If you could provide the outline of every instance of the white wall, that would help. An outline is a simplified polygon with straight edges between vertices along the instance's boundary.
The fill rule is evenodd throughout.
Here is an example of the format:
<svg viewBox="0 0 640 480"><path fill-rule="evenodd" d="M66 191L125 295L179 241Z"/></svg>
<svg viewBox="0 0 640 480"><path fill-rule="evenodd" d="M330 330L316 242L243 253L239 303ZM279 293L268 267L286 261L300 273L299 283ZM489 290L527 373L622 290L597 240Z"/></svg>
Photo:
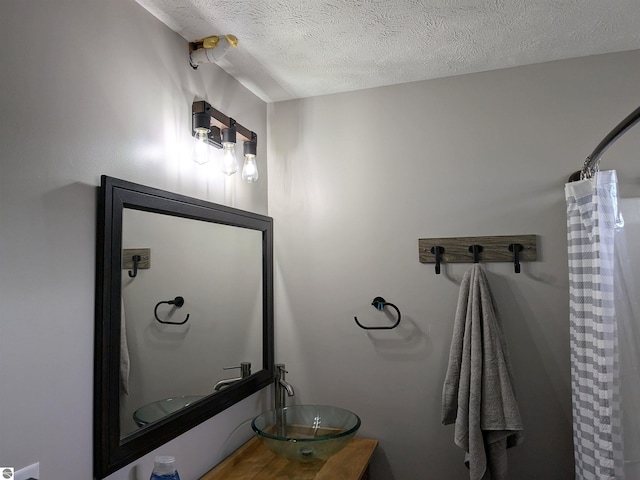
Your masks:
<svg viewBox="0 0 640 480"><path fill-rule="evenodd" d="M42 478L73 480L92 479L93 363L96 196L101 173L260 213L267 213L266 105L213 64L193 71L188 63L187 43L131 0L29 0L3 0L0 5L0 303L0 463L21 468L39 460ZM256 185L245 185L238 177L227 183L211 164L201 168L189 160L192 101L203 99L258 133L260 180ZM247 438L249 429L244 422L266 408L269 400L264 390L157 450L175 455L184 479L197 478ZM154 452L109 477L113 479L149 479Z"/></svg>
<svg viewBox="0 0 640 480"><path fill-rule="evenodd" d="M381 440L373 463L372 478L395 480L468 478L461 451L453 445L453 427L440 425L441 397L460 279L469 265L448 265L438 277L433 266L418 263L417 238L537 233L539 262L523 265L523 273L516 275L511 264L485 264L505 329L526 431L525 444L510 451L511 478L561 480L573 477L568 321L568 291L564 183L607 132L639 104L640 51L634 51L273 104L269 104L269 207L276 231L276 321L278 358L287 364L297 403L330 403L354 410L362 417L361 435ZM602 165L619 170L625 189L638 191L640 132L631 131L610 150ZM379 294L402 309L403 321L396 330L366 333L355 325L353 316L370 323L383 321L369 304Z"/></svg>

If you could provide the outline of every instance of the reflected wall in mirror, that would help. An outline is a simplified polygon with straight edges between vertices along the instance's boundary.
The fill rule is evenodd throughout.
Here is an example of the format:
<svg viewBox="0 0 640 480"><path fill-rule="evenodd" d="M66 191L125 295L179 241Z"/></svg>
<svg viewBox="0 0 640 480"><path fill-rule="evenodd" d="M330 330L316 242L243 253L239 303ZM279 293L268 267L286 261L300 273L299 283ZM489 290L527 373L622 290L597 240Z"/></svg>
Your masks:
<svg viewBox="0 0 640 480"><path fill-rule="evenodd" d="M129 269L122 269L122 294L121 327L126 333L121 348L122 363L120 409L120 436L124 437L164 417L181 406L222 390L232 383L223 380L241 378L241 370L223 370L247 362L255 369L262 367L262 232L253 230L125 208L123 215L122 241L124 250L144 247L150 250L150 268L141 269L132 278ZM184 306L178 307L165 303L178 296L184 298Z"/></svg>
<svg viewBox="0 0 640 480"><path fill-rule="evenodd" d="M271 218L104 176L100 192L97 261L94 470L96 478L102 478L269 384L273 376L273 235ZM150 262L133 277L123 267L122 250L140 248L150 249ZM227 370L222 368L249 364L252 370ZM184 305L166 303L183 296Z"/></svg>

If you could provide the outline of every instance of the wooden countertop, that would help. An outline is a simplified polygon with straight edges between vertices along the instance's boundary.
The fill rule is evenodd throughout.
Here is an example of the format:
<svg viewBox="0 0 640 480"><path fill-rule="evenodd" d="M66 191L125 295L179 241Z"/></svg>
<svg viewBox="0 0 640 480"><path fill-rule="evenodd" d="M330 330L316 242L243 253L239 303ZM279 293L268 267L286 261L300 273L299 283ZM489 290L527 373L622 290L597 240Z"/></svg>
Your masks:
<svg viewBox="0 0 640 480"><path fill-rule="evenodd" d="M265 447L259 437L255 436L201 478L200 480L345 480L360 480L367 468L378 441L372 439L354 438L339 452L324 462L315 462L307 463L290 461L276 455Z"/></svg>

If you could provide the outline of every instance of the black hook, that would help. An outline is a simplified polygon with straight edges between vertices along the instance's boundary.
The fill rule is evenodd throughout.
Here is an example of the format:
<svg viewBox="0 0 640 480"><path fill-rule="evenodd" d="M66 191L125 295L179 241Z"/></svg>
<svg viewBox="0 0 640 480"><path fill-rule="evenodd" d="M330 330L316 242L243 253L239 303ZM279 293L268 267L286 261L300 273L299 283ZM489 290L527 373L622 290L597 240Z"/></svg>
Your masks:
<svg viewBox="0 0 640 480"><path fill-rule="evenodd" d="M441 261L441 256L445 251L444 247L439 246L435 246L430 249L431 253L434 254L435 258L435 273L440 275L441 271L440 265Z"/></svg>
<svg viewBox="0 0 640 480"><path fill-rule="evenodd" d="M165 301L161 301L156 304L154 311L154 315L157 321L164 324L182 325L188 321L190 315L188 313L184 321L180 322L161 321L157 314L157 310L159 305L164 304L174 305L179 308L184 305L184 298L180 296L176 296L173 300Z"/></svg>
<svg viewBox="0 0 640 480"><path fill-rule="evenodd" d="M473 245L469 247L469 252L473 253L473 257L474 259L473 263L479 263L479 254L483 251L483 247L480 245Z"/></svg>
<svg viewBox="0 0 640 480"><path fill-rule="evenodd" d="M357 317L353 316L358 326L366 330L376 330L393 329L397 327L400 322L401 318L401 312L394 304L386 302L383 297L375 297L371 305L373 305L377 310L382 311L385 306L390 306L395 309L398 314L397 320L395 324L391 326L372 327L368 327L363 325L358 321Z"/></svg>
<svg viewBox="0 0 640 480"><path fill-rule="evenodd" d="M520 256L519 254L523 249L524 248L522 244L510 244L507 249L511 252L513 252L514 264L515 273L519 273L521 272L520 261Z"/></svg>
<svg viewBox="0 0 640 480"><path fill-rule="evenodd" d="M128 272L129 277L134 278L137 276L138 264L139 261L140 263L141 257L140 255L134 255L132 256L133 268L133 272L131 271Z"/></svg>

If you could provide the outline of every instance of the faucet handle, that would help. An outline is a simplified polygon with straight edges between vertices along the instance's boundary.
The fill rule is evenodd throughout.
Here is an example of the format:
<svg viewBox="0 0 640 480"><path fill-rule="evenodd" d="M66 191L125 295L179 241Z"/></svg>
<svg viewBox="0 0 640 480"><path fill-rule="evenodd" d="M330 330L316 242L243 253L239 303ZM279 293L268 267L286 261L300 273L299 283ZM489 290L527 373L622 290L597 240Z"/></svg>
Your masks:
<svg viewBox="0 0 640 480"><path fill-rule="evenodd" d="M223 370L240 369L242 373L241 374L242 378L244 378L250 375L251 375L251 362L240 362L242 363L238 366L223 367Z"/></svg>

